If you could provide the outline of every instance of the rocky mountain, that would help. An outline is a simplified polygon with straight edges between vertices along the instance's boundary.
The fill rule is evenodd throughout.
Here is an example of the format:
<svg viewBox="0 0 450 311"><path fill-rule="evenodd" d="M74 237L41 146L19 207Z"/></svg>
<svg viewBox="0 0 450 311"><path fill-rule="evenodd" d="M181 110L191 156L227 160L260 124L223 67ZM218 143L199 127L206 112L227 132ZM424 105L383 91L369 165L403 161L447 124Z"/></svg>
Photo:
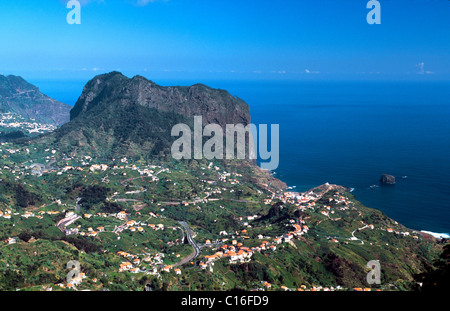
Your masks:
<svg viewBox="0 0 450 311"><path fill-rule="evenodd" d="M159 111L164 112L178 113L188 118L199 115L203 116L204 124L216 123L221 125L241 123L247 125L250 121L249 107L244 101L229 94L226 90L214 89L202 84L198 84L188 87L177 86L173 87L163 87L141 76L136 76L130 79L118 72L113 72L97 76L87 83L70 114L71 120L99 106L118 104L124 106L137 105L147 108L154 108Z"/></svg>
<svg viewBox="0 0 450 311"><path fill-rule="evenodd" d="M40 92L39 88L29 83L19 76L10 75L6 76L0 75L0 112L5 113L16 113L27 119L34 119L41 123L44 123L54 125L61 125L69 121L69 114L71 106L55 100Z"/></svg>
<svg viewBox="0 0 450 311"><path fill-rule="evenodd" d="M81 95L70 113L71 121L50 135L43 139L49 143L56 144L59 149L69 152L83 149L93 153L98 152L105 156L137 156L147 155L151 156L167 154L174 139L171 135L171 130L174 125L180 123L192 125L194 116L202 116L203 125L212 123L218 124L224 128L226 124L241 124L246 125L250 123L249 106L242 100L233 96L225 90L211 88L205 85L199 84L187 87L182 86L164 87L156 84L140 76L129 78L118 72L113 72L97 76L86 84Z"/></svg>

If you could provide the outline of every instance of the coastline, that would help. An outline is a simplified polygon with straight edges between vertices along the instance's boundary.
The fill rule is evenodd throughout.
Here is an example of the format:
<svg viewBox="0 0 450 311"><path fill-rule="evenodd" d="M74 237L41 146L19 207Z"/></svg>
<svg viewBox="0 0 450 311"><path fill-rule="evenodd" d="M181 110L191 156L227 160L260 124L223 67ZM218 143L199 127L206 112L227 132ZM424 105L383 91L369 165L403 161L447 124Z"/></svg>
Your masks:
<svg viewBox="0 0 450 311"><path fill-rule="evenodd" d="M437 239L450 239L450 234L448 233L437 233L429 231L424 230L420 230L420 232L430 235Z"/></svg>
<svg viewBox="0 0 450 311"><path fill-rule="evenodd" d="M425 236L430 236L433 238L438 240L443 239L450 239L450 233L440 233L427 230L420 230L409 228ZM323 188L329 186L333 186L340 187L351 193L352 191L353 193L354 188L348 188L343 186L335 185L331 185L328 183L326 183L322 185L314 188L307 191L305 192L312 191L315 189L322 189L323 191ZM296 192L294 189L298 186L294 185L292 186L286 186L285 191ZM275 175L273 172L272 176ZM277 179L279 178L274 177Z"/></svg>

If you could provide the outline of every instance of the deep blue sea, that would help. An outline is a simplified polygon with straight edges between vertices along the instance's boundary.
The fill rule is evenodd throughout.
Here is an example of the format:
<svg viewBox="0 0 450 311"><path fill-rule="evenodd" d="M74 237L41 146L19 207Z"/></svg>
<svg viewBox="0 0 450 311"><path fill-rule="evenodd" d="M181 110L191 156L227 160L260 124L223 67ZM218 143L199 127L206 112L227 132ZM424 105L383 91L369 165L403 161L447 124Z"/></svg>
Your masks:
<svg viewBox="0 0 450 311"><path fill-rule="evenodd" d="M231 93L243 99L249 104L253 124L280 124L280 163L275 175L297 191L304 191L327 182L354 188L353 194L366 206L382 210L385 214L412 229L444 233L450 233L450 82L424 82L410 81L404 82L350 81L162 81L154 80L161 85L189 85L200 82L219 88L226 89ZM44 93L57 99L73 105L80 94L85 81L67 81L63 82L31 81L41 88ZM397 182L395 186L369 187L379 184L379 177L384 173L395 175Z"/></svg>

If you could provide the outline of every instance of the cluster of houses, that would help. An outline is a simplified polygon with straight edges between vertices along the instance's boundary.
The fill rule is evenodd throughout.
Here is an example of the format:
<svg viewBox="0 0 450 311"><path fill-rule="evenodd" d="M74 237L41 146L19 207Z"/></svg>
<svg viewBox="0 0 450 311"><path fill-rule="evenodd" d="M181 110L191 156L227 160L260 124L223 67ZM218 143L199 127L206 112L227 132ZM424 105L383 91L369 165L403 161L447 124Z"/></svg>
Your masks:
<svg viewBox="0 0 450 311"><path fill-rule="evenodd" d="M85 213L84 216L85 219L89 219L93 217L115 217L126 222L119 226L115 226L112 232L117 234L125 230L128 230L132 232L145 232L144 226L146 226L156 231L161 230L165 230L164 224L150 224L133 220L127 220L127 215L125 211L122 211L118 213L101 213L93 214ZM65 230L66 235L70 235L74 234L84 236L91 236L96 237L99 232L107 232L104 226L100 226L95 229L89 227L86 232L81 230L80 224L79 226ZM150 217L159 217L151 212L149 212Z"/></svg>
<svg viewBox="0 0 450 311"><path fill-rule="evenodd" d="M289 232L288 234L292 236L297 236L297 237L302 235L308 233L309 229L309 228L306 224L305 220L301 219L298 220L298 223L296 223L296 221L291 219L290 222L294 228L295 230Z"/></svg>
<svg viewBox="0 0 450 311"><path fill-rule="evenodd" d="M171 265L165 265L162 269L162 271L169 272L173 270L177 275L180 275L181 273L181 269L177 268L175 268Z"/></svg>
<svg viewBox="0 0 450 311"><path fill-rule="evenodd" d="M226 184L236 185L240 183L240 182L238 179L234 178L231 176L240 177L243 175L236 173L230 173L225 171L221 173L219 173L219 181L224 182L228 183Z"/></svg>
<svg viewBox="0 0 450 311"><path fill-rule="evenodd" d="M12 213L12 211L8 209L9 210L1 211L0 212L0 218L9 219L11 219L11 215L16 215L14 216L20 215L21 218L22 217L26 218L35 217L39 219L43 219L43 216L46 215L56 215L60 213L59 211L39 211L36 216L36 214L30 211L26 211L26 212L22 214L18 213Z"/></svg>
<svg viewBox="0 0 450 311"><path fill-rule="evenodd" d="M309 229L304 219L301 218L297 220L291 219L289 225L294 229L282 235L273 238L272 242L264 241L258 246L249 248L244 246L235 240L232 241L231 245L223 244L217 252L212 255L204 256L204 260L199 264L202 269L211 268L216 260L224 258L228 258L230 264L241 263L249 261L254 252L260 252L266 250L275 251L278 244L291 242L294 237L299 237L307 233ZM295 192L285 192L264 201L267 204L271 204L274 197L280 200L284 203L291 203L301 210L312 209L317 209L316 201L321 198L316 194L312 192L300 194ZM339 208L349 209L353 203L337 191L333 198L329 198L329 202L344 206ZM258 218L258 215L244 216L238 218L244 226L251 228L249 222ZM328 216L329 214L335 212L331 210L331 205L324 205L321 214ZM314 287L308 290L317 291L322 290L326 291L331 290L338 290L341 288L330 288ZM398 232L390 228L385 231L408 236L409 232ZM244 235L248 232L244 229L239 233L236 232L237 235L244 234L240 236L246 240L250 237ZM225 231L221 231L220 235L225 236L229 234ZM338 239L332 238L330 242L338 243ZM371 229L375 229L373 224L365 226ZM270 284L266 282L264 285L266 288L270 288ZM208 239L204 245L212 244ZM260 234L257 239L265 239ZM228 239L222 239L224 244ZM306 290L306 288L301 288L298 290Z"/></svg>
<svg viewBox="0 0 450 311"><path fill-rule="evenodd" d="M17 242L18 238L16 237L8 237L5 241L5 243L10 244L15 244Z"/></svg>
<svg viewBox="0 0 450 311"><path fill-rule="evenodd" d="M43 215L57 215L61 212L57 211L39 211L37 214L39 215L36 215L32 212L30 211L28 211L23 214L20 216L26 218L35 217L39 219L43 219Z"/></svg>
<svg viewBox="0 0 450 311"><path fill-rule="evenodd" d="M411 235L410 232L405 231L401 231L395 230L392 228L386 228L388 229L384 229L389 233L393 233L397 235L407 236L411 236L413 239L417 240L420 238L416 235Z"/></svg>
<svg viewBox="0 0 450 311"><path fill-rule="evenodd" d="M17 128L28 131L28 133L35 133L40 134L53 131L57 128L56 126L49 124L40 123L32 119L27 120L18 114L12 113L0 113L0 127L9 128Z"/></svg>
<svg viewBox="0 0 450 311"><path fill-rule="evenodd" d="M5 211L0 211L0 217L3 218L7 219L11 219L12 210L11 212L11 210L7 210Z"/></svg>
<svg viewBox="0 0 450 311"><path fill-rule="evenodd" d="M334 208L342 211L347 210L353 207L353 203L350 201L338 191L332 197L328 199L330 203L334 201L335 206ZM404 236L411 236L410 232L406 231L399 231L389 227L385 229L380 227L380 230L385 230L386 232ZM367 228L374 230L375 226L372 224L366 224L361 221L362 227L357 230L361 230ZM323 207L327 210L321 211L321 214L328 216L332 206L325 206ZM415 235L411 237L416 240L420 238ZM353 237L349 240L357 240L357 238ZM338 240L332 239L333 242L339 242ZM331 213L335 213L332 210Z"/></svg>
<svg viewBox="0 0 450 311"><path fill-rule="evenodd" d="M301 285L300 287L296 288L287 288L289 287L283 285L278 288L284 291L336 291L347 290L347 289L339 285L334 287L334 286L329 287L317 286L313 286L309 288L305 285ZM257 288L254 290L267 290L272 289L274 288L271 283L270 283L266 281L261 281L261 283L262 287ZM365 289L361 289L361 291L371 291L371 289L369 288L363 288ZM360 290L358 289L353 289L356 290Z"/></svg>
<svg viewBox="0 0 450 311"><path fill-rule="evenodd" d="M133 262L128 261L122 262L119 269L120 272L127 271L134 273L136 273L140 272L140 270L138 266L139 265L141 260L139 259L137 255L136 255L121 251L120 251L116 254L126 259L128 259L132 261Z"/></svg>
<svg viewBox="0 0 450 311"><path fill-rule="evenodd" d="M108 165L104 164L94 164L90 166L89 170L92 172L94 172L98 170L105 171L108 169Z"/></svg>
<svg viewBox="0 0 450 311"><path fill-rule="evenodd" d="M289 287L283 285L278 288L284 291L322 291L328 292L329 291L348 291L348 290L364 292L375 291L381 291L381 289L363 288L358 288L358 287L350 289L340 286L341 285L326 287L328 286L313 286L309 288L305 285L301 285L300 287L296 288L287 288ZM262 287L260 287L254 290L266 290L273 289L273 287L271 283L265 281L261 281Z"/></svg>
<svg viewBox="0 0 450 311"><path fill-rule="evenodd" d="M287 243L291 241L293 237L297 237L307 233L309 229L303 220L300 220L300 224L295 223L295 221L291 220L294 229L283 235L273 238L272 243L266 240L262 241L260 245L252 247L246 247L241 243L236 240L231 240L231 245L223 244L217 252L212 255L208 255L204 256L205 261L200 263L200 268L205 269L209 266L213 265L216 260L223 258L228 258L230 264L244 263L249 261L254 253L267 250L274 251L277 249L277 245L284 242ZM246 219L253 219L258 216L254 215L255 216L247 216ZM219 235L228 235L228 232L222 231ZM208 239L205 244L206 246L211 245L211 243ZM239 233L245 234L248 232L244 229ZM259 234L258 239L264 239L265 237ZM225 243L229 240L225 238L221 241ZM242 238L247 239L250 237L243 235ZM239 218L242 220L245 218L241 217Z"/></svg>
<svg viewBox="0 0 450 311"><path fill-rule="evenodd" d="M249 248L242 245L242 243L239 243L235 240L233 240L231 245L224 244L220 247L220 251L217 251L215 254L211 255L204 256L206 262L201 262L200 265L201 268L205 270L208 265L213 265L215 260L223 258L228 258L230 263L232 264L248 262L253 255L253 251Z"/></svg>
<svg viewBox="0 0 450 311"><path fill-rule="evenodd" d="M115 227L114 232L117 233L121 232L124 230L129 230L132 232L143 232L145 231L143 227L148 227L153 230L157 231L162 230L164 232L165 228L164 224L148 224L145 222L141 222L133 220L127 220L124 224ZM116 217L120 219L126 219L126 215L125 212L120 212ZM152 215L156 217L156 215L152 213L150 213L152 218ZM170 228L174 229L174 226ZM125 217L123 216L125 213Z"/></svg>
<svg viewBox="0 0 450 311"><path fill-rule="evenodd" d="M242 263L250 261L251 257L255 252L259 252L267 250L274 251L276 250L278 244L291 242L294 237L298 237L308 232L309 228L303 219L296 220L290 220L290 225L294 229L280 236L274 237L272 242L265 240L258 246L252 247L246 247L241 243L236 240L232 240L231 245L223 244L215 254L204 256L205 261L200 263L200 268L205 269L214 265L214 261L223 258L228 258L230 264ZM309 202L317 199L316 195L312 193L306 195L292 192L285 192L277 197L284 202L294 203L298 204L300 202L309 204L311 206L315 205L315 202ZM249 222L259 218L261 216L255 215L237 217L238 219L245 227L251 228ZM240 232L236 232L235 234L245 239L249 239L250 238L246 235L248 230L244 229ZM225 230L218 233L222 236L229 236ZM266 199L264 203L268 204L272 203L272 199ZM266 237L260 235L256 238L262 240ZM226 238L222 239L222 243L226 243L229 239ZM206 246L212 244L208 239L205 244ZM267 239L271 239L273 238L267 237Z"/></svg>
<svg viewBox="0 0 450 311"><path fill-rule="evenodd" d="M75 228L66 229L65 232L66 235L72 235L89 236L94 237L98 236L98 233L101 232L105 232L105 228L101 226L94 229L91 227L90 226L87 230L87 232L83 231L81 231L81 227L80 225Z"/></svg>
<svg viewBox="0 0 450 311"><path fill-rule="evenodd" d="M286 203L284 204L289 203L298 206L299 204L303 204L307 203L311 201L315 201L320 198L317 194L311 191L307 193L302 193L286 191L284 192L283 192L279 195L277 197L281 202Z"/></svg>
<svg viewBox="0 0 450 311"><path fill-rule="evenodd" d="M69 282L67 284L61 283L56 284L56 286L58 286L62 288L64 288L76 290L76 286L81 284L86 277L85 273L81 272L79 272L76 277L71 278ZM91 280L96 283L97 279L96 279Z"/></svg>
<svg viewBox="0 0 450 311"><path fill-rule="evenodd" d="M63 155L64 161L72 161L79 162L82 166L77 166L71 165L67 162L65 166L59 169L45 170L41 165L39 174L33 174L41 176L43 173L56 172L57 175L61 175L65 173L69 173L71 171L82 171L87 168L89 172L93 173L99 171L103 172L109 170L113 171L118 170L130 169L138 172L140 176L152 177L152 181L158 181L159 179L156 175L165 171L169 171L167 168L163 170L160 166L150 165L144 168L141 168L135 165L127 165L129 161L123 161L124 159L120 161L126 165L115 165L109 166L103 163L95 164L91 164L93 158L90 156L84 156L78 159L77 160L76 155L67 156ZM50 152L52 156L45 156L46 162L48 162L51 160L55 160L54 156L56 154L56 150L45 149L44 152ZM7 149L12 153L16 153L22 150L16 149L18 150ZM159 168L160 169L158 173L155 173L155 170ZM2 146L7 145L7 143L2 143ZM26 149L27 154L29 154L29 149ZM112 175L117 175L117 173L113 172ZM29 168L37 169L34 166ZM107 179L104 179L103 182L107 182ZM127 173L121 173L125 176ZM0 148L0 152L2 151Z"/></svg>
<svg viewBox="0 0 450 311"><path fill-rule="evenodd" d="M172 268L172 266L165 266L163 264L163 260L165 256L163 253L157 253L153 255L146 254L142 260L140 259L138 255L131 254L123 251L120 251L116 254L127 260L121 263L119 268L119 272L127 271L133 273L146 272L149 274L157 274L158 272L156 266L164 266L163 271L170 271ZM147 263L151 269L142 269L138 266L143 262Z"/></svg>

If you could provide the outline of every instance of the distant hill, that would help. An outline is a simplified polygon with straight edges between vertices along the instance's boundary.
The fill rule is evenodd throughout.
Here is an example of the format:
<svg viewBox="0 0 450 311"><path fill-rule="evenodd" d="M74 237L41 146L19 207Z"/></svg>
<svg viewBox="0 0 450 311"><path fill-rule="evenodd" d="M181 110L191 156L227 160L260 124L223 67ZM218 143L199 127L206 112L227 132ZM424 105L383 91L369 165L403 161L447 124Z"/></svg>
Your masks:
<svg viewBox="0 0 450 311"><path fill-rule="evenodd" d="M178 86L170 87L160 86L140 76L129 78L118 72L112 72L107 74L96 76L86 84L81 95L70 113L71 121L43 139L48 142L56 144L59 149L66 152L71 152L82 149L98 153L104 156L136 156L144 154L151 156L167 154L174 139L170 134L173 126L178 123L193 124L193 116L202 116L204 124L216 123L224 128L226 124L241 124L246 125L250 123L250 114L248 105L242 100L233 96L224 90L211 88L201 84L185 87Z"/></svg>
<svg viewBox="0 0 450 311"><path fill-rule="evenodd" d="M34 119L39 122L59 126L69 121L69 114L72 107L68 105L55 100L40 92L39 88L29 83L19 76L10 75L6 76L0 75L0 112L5 113L11 112L16 113L28 119Z"/></svg>

